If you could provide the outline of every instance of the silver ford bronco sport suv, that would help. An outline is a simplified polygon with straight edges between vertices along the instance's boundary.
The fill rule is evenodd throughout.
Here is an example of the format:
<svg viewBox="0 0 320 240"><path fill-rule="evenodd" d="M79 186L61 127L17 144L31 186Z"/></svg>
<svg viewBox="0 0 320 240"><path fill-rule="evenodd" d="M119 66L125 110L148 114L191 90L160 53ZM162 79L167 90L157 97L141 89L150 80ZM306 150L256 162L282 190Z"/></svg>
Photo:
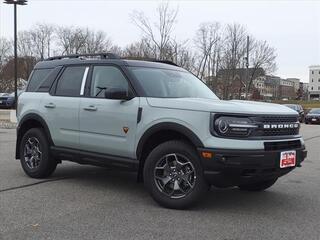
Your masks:
<svg viewBox="0 0 320 240"><path fill-rule="evenodd" d="M223 188L237 186L242 190L259 191L269 188L282 176L300 166L307 154L304 142L299 133L300 126L297 112L281 105L244 101L222 101L200 80L187 71L169 62L128 60L122 59L111 53L103 54L77 55L53 57L38 63L31 74L26 92L20 95L17 112L18 120L16 154L26 174L34 178L45 178L51 175L62 160L68 160L83 164L125 168L137 171L137 175L156 202L165 207L181 209L193 205L208 190L210 185Z"/></svg>

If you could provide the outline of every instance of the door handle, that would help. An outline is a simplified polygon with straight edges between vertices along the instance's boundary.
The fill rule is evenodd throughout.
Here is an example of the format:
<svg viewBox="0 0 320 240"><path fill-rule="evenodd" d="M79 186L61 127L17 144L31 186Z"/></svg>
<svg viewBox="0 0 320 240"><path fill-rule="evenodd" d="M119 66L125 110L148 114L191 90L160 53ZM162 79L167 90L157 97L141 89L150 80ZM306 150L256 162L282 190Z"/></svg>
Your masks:
<svg viewBox="0 0 320 240"><path fill-rule="evenodd" d="M82 108L85 110L88 111L97 111L97 107L96 107L92 105L91 105L87 107Z"/></svg>
<svg viewBox="0 0 320 240"><path fill-rule="evenodd" d="M45 104L44 107L47 108L55 108L56 106L56 105L52 103L47 103L49 104Z"/></svg>

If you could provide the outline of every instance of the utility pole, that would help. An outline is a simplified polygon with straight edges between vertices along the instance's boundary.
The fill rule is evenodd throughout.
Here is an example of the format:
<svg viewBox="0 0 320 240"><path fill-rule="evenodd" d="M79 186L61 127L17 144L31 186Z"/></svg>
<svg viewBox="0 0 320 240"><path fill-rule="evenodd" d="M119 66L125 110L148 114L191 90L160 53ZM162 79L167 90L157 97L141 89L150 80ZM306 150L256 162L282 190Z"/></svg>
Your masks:
<svg viewBox="0 0 320 240"><path fill-rule="evenodd" d="M14 6L14 78L15 100L15 104L14 108L17 109L18 93L17 94L18 82L18 68L17 46L17 5L25 5L27 4L27 0L5 0L4 3L7 4L13 4Z"/></svg>
<svg viewBox="0 0 320 240"><path fill-rule="evenodd" d="M14 71L14 85L15 93L14 91L15 100L14 109L18 110L17 109L18 93L17 94L18 82L18 67L17 50L17 4L14 4L14 66L15 64Z"/></svg>

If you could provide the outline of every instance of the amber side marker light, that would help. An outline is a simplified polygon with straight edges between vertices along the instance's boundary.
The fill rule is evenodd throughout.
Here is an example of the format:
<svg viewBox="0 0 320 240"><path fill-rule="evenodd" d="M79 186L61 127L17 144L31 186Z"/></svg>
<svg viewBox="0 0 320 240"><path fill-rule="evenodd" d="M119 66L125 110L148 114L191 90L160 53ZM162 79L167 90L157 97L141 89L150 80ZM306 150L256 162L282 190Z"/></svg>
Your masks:
<svg viewBox="0 0 320 240"><path fill-rule="evenodd" d="M209 159L213 157L213 153L211 152L201 152L202 157L204 158L208 158Z"/></svg>

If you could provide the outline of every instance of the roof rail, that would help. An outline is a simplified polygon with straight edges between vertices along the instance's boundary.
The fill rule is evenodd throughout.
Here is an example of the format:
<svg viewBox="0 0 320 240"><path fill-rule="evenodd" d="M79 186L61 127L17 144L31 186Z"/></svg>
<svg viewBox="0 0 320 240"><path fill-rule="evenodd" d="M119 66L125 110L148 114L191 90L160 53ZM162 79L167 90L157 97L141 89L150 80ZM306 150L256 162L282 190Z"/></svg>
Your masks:
<svg viewBox="0 0 320 240"><path fill-rule="evenodd" d="M159 60L154 58L138 57L125 57L122 59L134 60L138 60L147 61L161 63L167 64L175 66L179 66L178 67L180 66L178 65L173 62L169 60Z"/></svg>
<svg viewBox="0 0 320 240"><path fill-rule="evenodd" d="M87 57L100 57L102 59L119 59L121 58L117 55L112 53L96 53L92 54L77 54L65 55L50 57L44 60L47 61L55 60L68 59L78 58Z"/></svg>
<svg viewBox="0 0 320 240"><path fill-rule="evenodd" d="M171 61L167 60L153 60L153 62L155 62L167 64L175 66L179 66L177 64Z"/></svg>

